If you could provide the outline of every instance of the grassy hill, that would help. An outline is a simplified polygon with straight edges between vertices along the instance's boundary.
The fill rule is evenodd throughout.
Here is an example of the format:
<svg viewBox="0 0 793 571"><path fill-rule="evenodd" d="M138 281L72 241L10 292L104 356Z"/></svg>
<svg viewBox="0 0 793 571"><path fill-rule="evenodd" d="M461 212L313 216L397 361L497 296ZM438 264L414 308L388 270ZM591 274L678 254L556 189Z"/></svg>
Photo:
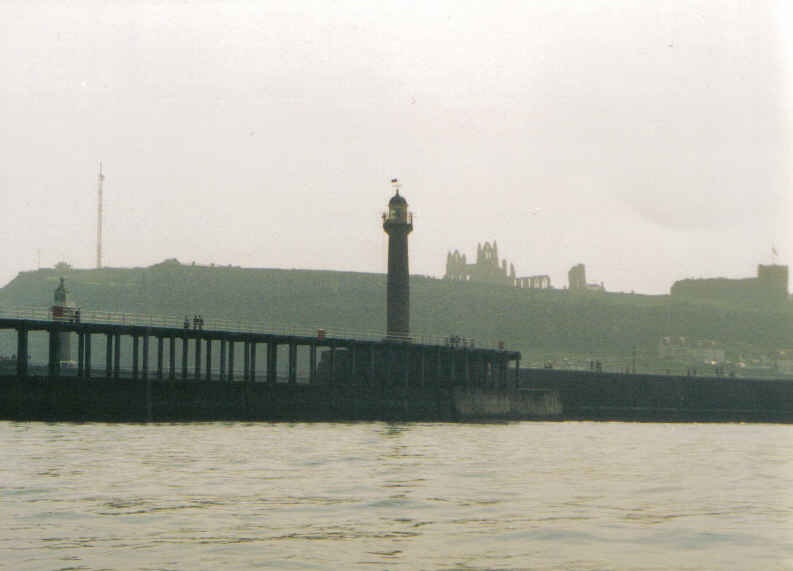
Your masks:
<svg viewBox="0 0 793 571"><path fill-rule="evenodd" d="M725 345L733 359L740 353L764 353L793 346L793 308L788 304L772 310L693 301L676 301L669 297L594 292L577 294L558 290L526 290L413 276L411 280L411 327L414 334L459 335L475 339L478 345L492 345L503 339L508 348L523 351L525 364L566 357L581 362L594 358L613 363L627 363L635 345L645 367L653 365L659 339L664 336L684 336L694 339L713 339ZM182 265L173 260L145 268L59 271L47 269L21 273L0 291L0 306L48 306L61 275L78 306L87 309L179 316L200 314L209 322L214 318L300 327L384 332L386 275L378 274L304 270L252 269Z"/></svg>

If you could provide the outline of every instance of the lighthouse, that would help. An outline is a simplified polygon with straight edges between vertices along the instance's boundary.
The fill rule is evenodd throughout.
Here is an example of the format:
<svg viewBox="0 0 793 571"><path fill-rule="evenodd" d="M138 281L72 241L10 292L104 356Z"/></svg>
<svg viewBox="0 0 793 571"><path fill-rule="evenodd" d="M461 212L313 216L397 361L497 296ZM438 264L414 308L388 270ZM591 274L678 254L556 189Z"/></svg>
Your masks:
<svg viewBox="0 0 793 571"><path fill-rule="evenodd" d="M387 212L383 213L383 229L389 235L388 254L387 299L387 335L388 339L409 340L410 301L409 286L408 235L413 230L412 219L412 213L408 212L407 200L399 193L400 185L397 179L391 179L395 194L389 201Z"/></svg>
<svg viewBox="0 0 793 571"><path fill-rule="evenodd" d="M51 313L53 321L68 322L74 322L76 317L80 317L76 313L76 306L69 298L69 293L64 283L64 278L61 277L58 286L54 292L53 300L54 302L51 308ZM71 362L71 333L61 330L58 334L58 340L56 360L60 363L67 363Z"/></svg>

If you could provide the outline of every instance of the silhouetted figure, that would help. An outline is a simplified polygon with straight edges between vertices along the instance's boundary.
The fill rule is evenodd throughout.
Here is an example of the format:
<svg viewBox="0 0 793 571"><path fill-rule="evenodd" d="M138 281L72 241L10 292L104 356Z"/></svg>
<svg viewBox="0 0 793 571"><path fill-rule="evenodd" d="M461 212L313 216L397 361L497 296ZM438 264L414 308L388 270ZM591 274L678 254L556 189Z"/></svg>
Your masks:
<svg viewBox="0 0 793 571"><path fill-rule="evenodd" d="M80 323L80 311L81 310L77 309L74 314L74 319L75 323Z"/></svg>
<svg viewBox="0 0 793 571"><path fill-rule="evenodd" d="M189 329L189 319L187 315L185 315L183 326L185 330Z"/></svg>

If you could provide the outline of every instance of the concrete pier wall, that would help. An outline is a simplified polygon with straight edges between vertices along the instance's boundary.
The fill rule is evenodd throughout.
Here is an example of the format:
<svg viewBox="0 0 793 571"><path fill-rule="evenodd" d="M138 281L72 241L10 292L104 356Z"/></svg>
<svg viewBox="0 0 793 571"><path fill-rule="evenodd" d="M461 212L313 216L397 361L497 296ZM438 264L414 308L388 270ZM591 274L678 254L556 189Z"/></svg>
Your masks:
<svg viewBox="0 0 793 571"><path fill-rule="evenodd" d="M556 415L558 400L547 391L525 391L490 389L449 390L436 388L384 388L380 386L345 385L322 385L252 382L186 381L60 377L34 377L0 377L0 418L14 420L140 422L232 420L296 421L393 420L442 421L530 419Z"/></svg>
<svg viewBox="0 0 793 571"><path fill-rule="evenodd" d="M518 389L506 390L484 389L469 389L458 387L453 392L453 401L457 418L467 420L486 419L540 419L559 418L562 414L562 405L558 392L552 390L536 389Z"/></svg>
<svg viewBox="0 0 793 571"><path fill-rule="evenodd" d="M563 419L591 420L733 422L793 422L793 380L778 380L723 377L695 377L570 371L547 369L520 369L520 386L525 388L548 389L558 393L563 407Z"/></svg>

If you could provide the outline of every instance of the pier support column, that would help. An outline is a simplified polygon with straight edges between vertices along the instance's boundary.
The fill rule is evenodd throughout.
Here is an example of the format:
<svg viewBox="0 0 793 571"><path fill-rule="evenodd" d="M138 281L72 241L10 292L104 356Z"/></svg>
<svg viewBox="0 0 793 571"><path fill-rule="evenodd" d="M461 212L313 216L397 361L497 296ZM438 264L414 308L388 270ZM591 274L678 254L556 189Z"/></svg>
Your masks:
<svg viewBox="0 0 793 571"><path fill-rule="evenodd" d="M175 380L176 376L176 338L173 334L169 338L169 380Z"/></svg>
<svg viewBox="0 0 793 571"><path fill-rule="evenodd" d="M466 347L463 351L463 369L464 383L466 388L470 388L471 384L471 377L470 356L470 352Z"/></svg>
<svg viewBox="0 0 793 571"><path fill-rule="evenodd" d="M157 374L156 372L157 379L162 380L164 375L163 366L164 339L161 335L157 335L157 362L156 360Z"/></svg>
<svg viewBox="0 0 793 571"><path fill-rule="evenodd" d="M113 341L113 377L117 380L120 376L120 366L121 344L121 337L120 333L115 333Z"/></svg>
<svg viewBox="0 0 793 571"><path fill-rule="evenodd" d="M250 361L250 342L247 340L243 340L243 381L249 381Z"/></svg>
<svg viewBox="0 0 793 571"><path fill-rule="evenodd" d="M106 378L111 378L113 368L112 364L113 360L113 335L109 333L105 333L105 341L106 345L105 350L105 374Z"/></svg>
<svg viewBox="0 0 793 571"><path fill-rule="evenodd" d="M227 344L225 339L221 339L220 342L219 368L219 377L222 382L226 379L226 346Z"/></svg>
<svg viewBox="0 0 793 571"><path fill-rule="evenodd" d="M150 336L148 332L142 336L142 363L141 367L143 379L148 379L149 375L149 346Z"/></svg>
<svg viewBox="0 0 793 571"><path fill-rule="evenodd" d="M314 343L309 346L309 382L312 384L316 382L317 355L317 347Z"/></svg>
<svg viewBox="0 0 793 571"><path fill-rule="evenodd" d="M85 346L85 340L83 332L77 332L78 342L78 354L77 359L78 367L77 374L78 378L82 378L84 374L84 368Z"/></svg>
<svg viewBox="0 0 793 571"><path fill-rule="evenodd" d="M181 375L183 380L186 380L188 375L188 358L189 342L186 334L182 339L181 347L182 351L181 360L182 370Z"/></svg>
<svg viewBox="0 0 793 571"><path fill-rule="evenodd" d="M449 350L450 364L450 386L456 386L456 352L453 348Z"/></svg>
<svg viewBox="0 0 793 571"><path fill-rule="evenodd" d="M211 380L212 376L212 340L208 338L206 340L206 368L205 377L207 381Z"/></svg>
<svg viewBox="0 0 793 571"><path fill-rule="evenodd" d="M197 381L201 378L201 345L202 339L197 335L195 339L194 370L194 376Z"/></svg>
<svg viewBox="0 0 793 571"><path fill-rule="evenodd" d="M256 369L256 345L257 345L255 341L251 341L250 346L250 372L249 370L250 381L253 382L255 381Z"/></svg>
<svg viewBox="0 0 793 571"><path fill-rule="evenodd" d="M228 341L228 365L227 380L232 381L234 377L234 342L231 338Z"/></svg>
<svg viewBox="0 0 793 571"><path fill-rule="evenodd" d="M28 346L29 342L28 331L26 327L23 326L17 329L17 376L20 378L25 378L28 374Z"/></svg>
<svg viewBox="0 0 793 571"><path fill-rule="evenodd" d="M519 358L515 360L515 375L514 380L515 384L515 388L519 388L520 384L520 360Z"/></svg>
<svg viewBox="0 0 793 571"><path fill-rule="evenodd" d="M358 384L358 343L352 343L350 347L350 353L351 355L349 371L349 384Z"/></svg>
<svg viewBox="0 0 793 571"><path fill-rule="evenodd" d="M85 352L84 369L83 374L86 379L90 379L92 375L92 340L91 333L85 331L84 336L84 342Z"/></svg>
<svg viewBox="0 0 793 571"><path fill-rule="evenodd" d="M49 330L48 372L50 377L58 377L60 369L59 356L59 342L60 340L59 331L54 328Z"/></svg>
<svg viewBox="0 0 793 571"><path fill-rule="evenodd" d="M330 367L329 380L330 384L335 384L336 378L336 347L334 343L330 347Z"/></svg>
<svg viewBox="0 0 793 571"><path fill-rule="evenodd" d="M288 384L295 384L297 379L297 346L294 341L290 341L288 347L288 365L289 369L288 374Z"/></svg>
<svg viewBox="0 0 793 571"><path fill-rule="evenodd" d="M139 371L139 338L137 334L134 334L132 337L133 346L132 351L132 375L133 379L137 379Z"/></svg>
<svg viewBox="0 0 793 571"><path fill-rule="evenodd" d="M271 384L276 383L277 379L277 344L274 342L267 342L267 382Z"/></svg>

